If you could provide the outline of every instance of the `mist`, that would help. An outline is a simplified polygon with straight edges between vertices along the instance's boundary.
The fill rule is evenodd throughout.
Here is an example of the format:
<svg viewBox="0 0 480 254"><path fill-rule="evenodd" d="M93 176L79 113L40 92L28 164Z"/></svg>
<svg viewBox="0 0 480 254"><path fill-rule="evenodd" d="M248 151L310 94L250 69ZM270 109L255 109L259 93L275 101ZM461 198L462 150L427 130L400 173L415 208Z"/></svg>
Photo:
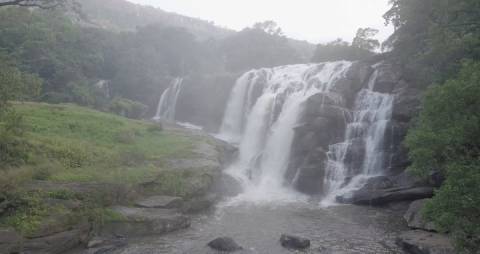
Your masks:
<svg viewBox="0 0 480 254"><path fill-rule="evenodd" d="M339 0L335 1L323 0L313 1L315 0L283 1L267 0L257 1L253 0L239 1L206 0L202 1L188 0L129 0L129 1L146 5L155 6L165 10L188 16L196 17L213 22L217 25L237 30L250 26L256 22L267 20L274 20L282 27L286 35L295 39L306 40L312 43L325 43L340 38L350 42L355 35L357 27L371 27L379 30L378 39L384 41L393 31L393 26L385 26L385 21L382 16L389 8L388 0L370 0L366 1L350 0Z"/></svg>

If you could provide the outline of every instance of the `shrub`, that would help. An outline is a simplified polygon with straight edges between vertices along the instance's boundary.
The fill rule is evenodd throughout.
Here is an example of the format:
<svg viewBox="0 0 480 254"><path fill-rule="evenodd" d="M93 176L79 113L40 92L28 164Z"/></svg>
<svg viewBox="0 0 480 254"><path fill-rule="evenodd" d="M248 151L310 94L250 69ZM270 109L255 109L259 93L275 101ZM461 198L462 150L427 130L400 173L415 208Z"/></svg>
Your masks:
<svg viewBox="0 0 480 254"><path fill-rule="evenodd" d="M109 108L110 111L116 114L126 117L136 119L141 119L144 115L146 112L148 107L142 103L123 98L119 97L115 97L111 102Z"/></svg>
<svg viewBox="0 0 480 254"><path fill-rule="evenodd" d="M480 63L466 62L457 78L449 81L442 85L433 87L428 91L424 100L423 107L416 126L409 131L406 142L410 150L409 155L413 162L410 170L422 176L426 176L433 171L440 171L447 178L427 207L425 213L432 220L445 232L451 232L459 249L471 253L477 253L480 248L480 194L480 72Z"/></svg>

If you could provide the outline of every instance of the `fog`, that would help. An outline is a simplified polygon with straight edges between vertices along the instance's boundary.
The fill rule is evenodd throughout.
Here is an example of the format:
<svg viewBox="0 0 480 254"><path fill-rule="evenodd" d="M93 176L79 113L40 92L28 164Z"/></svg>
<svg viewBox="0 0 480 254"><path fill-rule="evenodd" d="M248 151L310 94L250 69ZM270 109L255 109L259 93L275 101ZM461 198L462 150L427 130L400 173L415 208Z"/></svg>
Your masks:
<svg viewBox="0 0 480 254"><path fill-rule="evenodd" d="M326 42L339 38L349 41L355 36L356 29L360 27L370 27L379 29L378 39L382 41L392 33L393 27L385 27L382 15L389 9L388 0L299 0L295 1L257 0L228 1L218 0L128 0L132 2L155 6L165 10L189 16L196 17L215 22L217 25L239 30L259 21L272 20L276 21L284 31L286 35L290 37L309 41L313 43Z"/></svg>

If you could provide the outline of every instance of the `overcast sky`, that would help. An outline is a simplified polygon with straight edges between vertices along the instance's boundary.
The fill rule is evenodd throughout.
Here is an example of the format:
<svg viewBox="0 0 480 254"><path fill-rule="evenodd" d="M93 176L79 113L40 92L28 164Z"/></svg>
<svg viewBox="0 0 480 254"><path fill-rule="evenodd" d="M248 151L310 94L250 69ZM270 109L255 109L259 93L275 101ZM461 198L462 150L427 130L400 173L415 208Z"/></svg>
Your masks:
<svg viewBox="0 0 480 254"><path fill-rule="evenodd" d="M385 27L382 16L388 9L388 0L128 0L137 3L152 5L165 10L214 22L218 25L236 30L240 30L258 21L271 20L276 21L288 36L297 39L307 40L313 43L326 42L339 38L351 41L359 27L372 27L380 30L379 39L384 40L392 31L392 27Z"/></svg>

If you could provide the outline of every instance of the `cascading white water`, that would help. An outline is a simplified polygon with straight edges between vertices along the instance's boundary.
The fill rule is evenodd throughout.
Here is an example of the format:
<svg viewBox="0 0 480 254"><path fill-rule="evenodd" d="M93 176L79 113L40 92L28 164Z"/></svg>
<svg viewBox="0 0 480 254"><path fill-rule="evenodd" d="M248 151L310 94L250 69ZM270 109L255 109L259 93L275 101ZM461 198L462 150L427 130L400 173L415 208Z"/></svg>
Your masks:
<svg viewBox="0 0 480 254"><path fill-rule="evenodd" d="M328 204L334 202L336 196L348 193L363 186L368 178L375 176L381 175L384 167L384 142L385 132L389 121L391 120L394 96L390 94L375 92L374 88L378 75L379 71L375 70L368 83L368 87L363 89L357 94L352 112L354 117L351 122L347 124L345 138L344 142L331 145L329 149L325 180L324 185L326 188L326 197L323 203ZM363 159L360 170L353 168L347 164L347 153L352 149L355 142L360 143L364 151Z"/></svg>
<svg viewBox="0 0 480 254"><path fill-rule="evenodd" d="M162 120L170 122L175 122L175 114L177 102L182 86L183 78L176 78L172 80L170 85L162 94L159 101L156 114L152 119L158 121Z"/></svg>
<svg viewBox="0 0 480 254"><path fill-rule="evenodd" d="M335 85L337 80L343 77L352 63L344 61L320 64L283 66L271 69L252 70L239 78L231 94L219 136L227 140L240 142L238 160L226 171L230 174L241 181L245 191L242 197L249 200L256 200L289 199L294 191L284 185L284 177L288 166L291 148L294 136L294 128L303 110L303 104L311 96L318 93L326 93ZM260 84L262 91L256 98L255 91Z"/></svg>

